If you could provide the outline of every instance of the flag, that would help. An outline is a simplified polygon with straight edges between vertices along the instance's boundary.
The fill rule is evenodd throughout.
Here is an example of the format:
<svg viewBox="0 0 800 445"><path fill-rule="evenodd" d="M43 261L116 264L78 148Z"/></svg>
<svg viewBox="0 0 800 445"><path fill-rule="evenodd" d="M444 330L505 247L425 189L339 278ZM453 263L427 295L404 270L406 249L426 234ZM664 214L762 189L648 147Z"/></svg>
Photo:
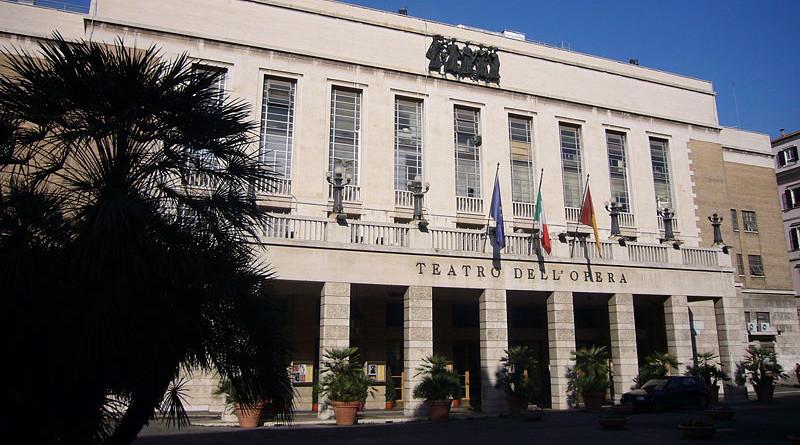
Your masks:
<svg viewBox="0 0 800 445"><path fill-rule="evenodd" d="M499 250L505 247L504 225L500 190L499 179L496 174L496 178L491 202L490 217L496 221L496 228L494 234L494 243Z"/></svg>
<svg viewBox="0 0 800 445"><path fill-rule="evenodd" d="M592 227L594 233L598 255L601 255L598 232L595 214L590 191L589 186L587 183L586 192L580 214L579 223Z"/></svg>
<svg viewBox="0 0 800 445"><path fill-rule="evenodd" d="M537 197L536 203L534 220L537 222L540 228L540 237L542 246L548 254L551 253L551 246L548 228L545 214L542 202L541 186L540 185Z"/></svg>

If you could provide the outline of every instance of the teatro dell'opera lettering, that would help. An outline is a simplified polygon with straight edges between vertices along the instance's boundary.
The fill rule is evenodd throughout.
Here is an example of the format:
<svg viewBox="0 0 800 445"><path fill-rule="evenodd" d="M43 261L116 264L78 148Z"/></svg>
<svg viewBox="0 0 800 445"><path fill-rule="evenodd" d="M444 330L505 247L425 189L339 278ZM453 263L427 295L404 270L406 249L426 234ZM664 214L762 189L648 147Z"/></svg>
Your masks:
<svg viewBox="0 0 800 445"><path fill-rule="evenodd" d="M628 281L624 273L588 270L568 270L556 268L522 268L518 267L504 268L498 268L493 266L444 264L432 262L417 262L416 266L418 275L463 277L492 278L499 278L506 274L516 280L557 281L562 281L602 283L612 283L627 284Z"/></svg>

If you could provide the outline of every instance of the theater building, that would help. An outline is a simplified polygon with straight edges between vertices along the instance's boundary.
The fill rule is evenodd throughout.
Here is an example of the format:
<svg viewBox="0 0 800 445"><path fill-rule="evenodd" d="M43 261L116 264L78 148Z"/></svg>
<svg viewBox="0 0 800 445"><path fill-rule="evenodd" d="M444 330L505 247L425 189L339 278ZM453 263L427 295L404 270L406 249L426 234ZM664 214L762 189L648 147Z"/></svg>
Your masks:
<svg viewBox="0 0 800 445"><path fill-rule="evenodd" d="M167 58L187 52L198 68L218 71L225 94L253 103L252 118L260 123L260 143L253 147L280 177L276 188L259 187L256 195L273 222L263 229L264 254L276 273L275 296L282 301L295 352L292 374L297 384L297 410L311 409L311 387L319 368L320 350L357 345L378 382L394 375L406 415L413 415L421 404L411 396L421 359L433 353L445 355L465 380L467 402L487 413L505 411L504 394L493 386L500 359L511 345L528 345L538 356L539 405L568 408L568 369L572 350L589 345L606 345L612 355L615 397L629 389L645 356L656 351L672 353L685 366L696 352L715 352L729 373L751 343L774 346L785 366L800 360L798 323L787 259L769 137L719 126L712 83L531 42L519 33L485 31L324 0L193 0L95 0L87 13L66 12L0 1L1 44L28 48L57 29L66 37L161 48ZM222 411L222 398L212 395L214 377L195 375L189 402L194 410ZM599 235L578 222L587 180L592 194ZM496 219L488 217L496 188L503 204L504 247L494 246ZM539 183L552 252L541 249L541 224L534 221ZM715 243L709 214L720 215L723 244ZM618 234L605 203L615 203ZM366 407L383 406L382 388ZM671 237L665 214L674 216Z"/></svg>

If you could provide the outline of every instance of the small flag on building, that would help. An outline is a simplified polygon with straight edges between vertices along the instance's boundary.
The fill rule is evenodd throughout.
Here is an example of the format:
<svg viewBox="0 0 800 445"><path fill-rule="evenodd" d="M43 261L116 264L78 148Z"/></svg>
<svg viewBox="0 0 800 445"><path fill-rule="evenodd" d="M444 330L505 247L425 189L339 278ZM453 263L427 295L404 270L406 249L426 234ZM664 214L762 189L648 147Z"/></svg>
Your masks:
<svg viewBox="0 0 800 445"><path fill-rule="evenodd" d="M592 227L593 229L597 251L599 256L601 256L600 245L596 220L592 199L588 182L588 177L587 180L587 185L582 208L580 214L579 223Z"/></svg>
<svg viewBox="0 0 800 445"><path fill-rule="evenodd" d="M496 176L492 198L490 212L490 217L496 221L496 227L494 233L494 244L499 249L505 248L504 224L499 181L497 173ZM498 171L499 169L499 163L498 165Z"/></svg>
<svg viewBox="0 0 800 445"><path fill-rule="evenodd" d="M534 219L538 224L540 230L539 234L541 245L548 254L551 253L551 245L545 213L542 202L541 183L540 183L536 203Z"/></svg>

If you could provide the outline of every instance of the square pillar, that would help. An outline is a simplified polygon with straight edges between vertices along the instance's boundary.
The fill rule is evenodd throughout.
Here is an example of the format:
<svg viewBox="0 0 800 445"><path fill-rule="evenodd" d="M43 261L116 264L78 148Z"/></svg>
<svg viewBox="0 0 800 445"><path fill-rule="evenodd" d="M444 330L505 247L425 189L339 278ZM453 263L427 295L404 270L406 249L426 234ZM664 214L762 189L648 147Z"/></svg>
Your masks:
<svg viewBox="0 0 800 445"><path fill-rule="evenodd" d="M668 353L676 357L682 369L674 370L670 370L670 375L679 375L684 366L693 362L693 357L687 296L669 296L664 303L664 314Z"/></svg>
<svg viewBox="0 0 800 445"><path fill-rule="evenodd" d="M723 370L733 378L737 362L745 356L748 345L748 340L744 316L744 307L742 298L740 293L736 292L715 300L714 305L719 346L719 355Z"/></svg>
<svg viewBox="0 0 800 445"><path fill-rule="evenodd" d="M322 370L322 363L324 359L324 350L334 348L349 348L350 318L350 283L340 283L328 282L323 285L320 302L320 337L319 348L320 370ZM319 418L330 418L332 410L320 409ZM325 406L324 401L321 397L319 406Z"/></svg>
<svg viewBox="0 0 800 445"><path fill-rule="evenodd" d="M413 398L413 390L423 377L417 375L417 369L423 364L423 359L433 354L433 296L431 287L411 286L406 291L404 298L404 370L405 374L403 395L405 416L420 416L426 414L426 408L422 400Z"/></svg>
<svg viewBox="0 0 800 445"><path fill-rule="evenodd" d="M496 372L500 369L500 361L508 347L508 325L506 291L501 289L487 289L481 295L479 301L480 337L481 394L481 411L485 413L498 413L507 411L504 389L495 387L497 380Z"/></svg>
<svg viewBox="0 0 800 445"><path fill-rule="evenodd" d="M633 298L633 294L613 294L608 303L611 350L611 356L613 364L614 386L614 397L618 400L624 392L628 391L633 384L633 380L638 374L638 361Z"/></svg>
<svg viewBox="0 0 800 445"><path fill-rule="evenodd" d="M549 354L549 366L551 386L551 401L553 409L569 409L568 398L568 370L573 364L571 359L572 353L576 348L573 303L573 297L572 292L553 292L547 299L547 319Z"/></svg>

